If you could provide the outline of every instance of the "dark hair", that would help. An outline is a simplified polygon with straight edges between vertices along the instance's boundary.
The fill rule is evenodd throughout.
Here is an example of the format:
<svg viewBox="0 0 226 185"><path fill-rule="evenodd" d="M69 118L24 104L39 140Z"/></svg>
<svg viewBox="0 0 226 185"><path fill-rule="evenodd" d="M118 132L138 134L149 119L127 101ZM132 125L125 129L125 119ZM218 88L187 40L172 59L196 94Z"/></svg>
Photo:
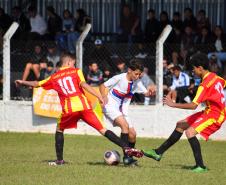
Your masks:
<svg viewBox="0 0 226 185"><path fill-rule="evenodd" d="M208 70L209 66L209 61L207 55L203 53L199 52L200 53L196 53L190 57L190 64L193 66L198 67L200 66L204 68L202 69Z"/></svg>
<svg viewBox="0 0 226 185"><path fill-rule="evenodd" d="M129 62L129 66L128 66L131 70L135 71L136 70L140 70L142 73L144 69L144 66L142 60L138 59L133 59Z"/></svg>
<svg viewBox="0 0 226 185"><path fill-rule="evenodd" d="M153 9L149 9L148 12L149 13L155 14L155 10Z"/></svg>
<svg viewBox="0 0 226 185"><path fill-rule="evenodd" d="M38 9L34 6L29 6L28 8L28 12L36 12L37 10Z"/></svg>
<svg viewBox="0 0 226 185"><path fill-rule="evenodd" d="M202 14L206 15L206 11L204 9L200 9L198 12L198 13L202 13Z"/></svg>
<svg viewBox="0 0 226 185"><path fill-rule="evenodd" d="M172 68L174 72L176 69L177 71L181 71L181 67L177 65Z"/></svg>
<svg viewBox="0 0 226 185"><path fill-rule="evenodd" d="M54 67L54 66L53 62L49 61L47 63L47 67Z"/></svg>

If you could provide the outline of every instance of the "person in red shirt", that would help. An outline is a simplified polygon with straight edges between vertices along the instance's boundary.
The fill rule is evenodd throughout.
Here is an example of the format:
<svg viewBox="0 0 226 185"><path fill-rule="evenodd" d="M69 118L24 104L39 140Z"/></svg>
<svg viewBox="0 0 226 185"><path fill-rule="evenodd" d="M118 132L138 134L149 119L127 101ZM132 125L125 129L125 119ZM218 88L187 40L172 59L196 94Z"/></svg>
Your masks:
<svg viewBox="0 0 226 185"><path fill-rule="evenodd" d="M31 81L17 80L15 81L17 85L22 85L34 87L41 87L47 90L54 89L58 94L62 108L62 113L58 119L57 123L57 127L55 137L55 146L56 150L57 160L49 163L51 165L60 165L64 164L63 155L64 137L63 133L65 129L73 128L77 128L77 120L81 119L97 130L101 134L108 138L108 139L122 148L124 152L131 156L142 157L142 153L137 149L129 148L129 143L127 143L122 140L111 131L104 128L102 122L92 109L90 102L88 100L84 94L83 89L84 89L93 95L97 97L101 104L104 102L101 95L100 95L90 86L86 83L82 71L79 69L74 67L75 63L75 56L69 53L64 53L61 57L61 68L55 73L46 79L41 81ZM126 165L131 165L133 161L127 161Z"/></svg>
<svg viewBox="0 0 226 185"><path fill-rule="evenodd" d="M195 97L191 103L174 103L171 98L167 96L163 98L163 103L171 107L183 109L196 109L199 103L203 103L207 104L205 110L196 113L184 119L177 122L175 129L171 135L159 148L150 150L143 150L144 155L154 159L160 161L164 152L166 151L179 140L182 135L184 131L187 137L193 152L196 163L196 165L191 169L195 172L204 172L208 170L204 165L202 157L200 144L195 135L199 134L207 140L208 140L209 136L218 130L219 130L226 118L225 105L225 98L223 90L226 85L225 80L214 73L208 71L208 65L209 61L206 55L202 53L196 53L191 57L190 62L193 67L193 72L203 80L198 88L198 89Z"/></svg>

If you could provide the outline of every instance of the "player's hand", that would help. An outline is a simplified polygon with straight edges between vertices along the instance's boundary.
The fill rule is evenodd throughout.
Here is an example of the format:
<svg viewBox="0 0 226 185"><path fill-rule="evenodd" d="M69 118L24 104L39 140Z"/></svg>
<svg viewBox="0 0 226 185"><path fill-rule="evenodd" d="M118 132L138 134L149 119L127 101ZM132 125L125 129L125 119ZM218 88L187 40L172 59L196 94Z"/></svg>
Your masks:
<svg viewBox="0 0 226 185"><path fill-rule="evenodd" d="M156 93L156 86L154 85L152 85L148 87L149 96L154 96Z"/></svg>
<svg viewBox="0 0 226 185"><path fill-rule="evenodd" d="M173 101L170 96L164 96L163 101L164 106L165 104L171 107L173 107L175 103Z"/></svg>
<svg viewBox="0 0 226 185"><path fill-rule="evenodd" d="M15 80L16 87L20 87L18 86L23 85L23 80Z"/></svg>
<svg viewBox="0 0 226 185"><path fill-rule="evenodd" d="M99 95L98 99L102 107L104 104L104 100L101 95L100 97Z"/></svg>

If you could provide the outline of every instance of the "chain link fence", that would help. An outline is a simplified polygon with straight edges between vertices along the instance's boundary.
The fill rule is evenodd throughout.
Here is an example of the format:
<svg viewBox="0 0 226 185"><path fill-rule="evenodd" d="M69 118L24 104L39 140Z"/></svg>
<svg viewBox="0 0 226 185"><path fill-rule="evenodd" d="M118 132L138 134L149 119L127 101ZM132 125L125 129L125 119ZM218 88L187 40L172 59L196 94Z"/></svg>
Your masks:
<svg viewBox="0 0 226 185"><path fill-rule="evenodd" d="M96 63L101 71L103 75L103 79L106 80L110 77L121 72L126 72L126 67L131 59L136 58L140 58L144 63L148 75L155 83L155 73L156 69L155 62L155 58L156 48L155 43L151 44L141 43L118 43L114 42L110 43L106 42L102 44L101 39L99 43L95 42L85 42L83 46L83 71L86 78L88 74L92 63ZM32 94L32 89L27 88L23 87L19 89L15 87L14 81L17 79L22 79L24 76L25 70L28 63L34 64L33 58L34 52L36 45L41 46L44 59L48 53L48 47L55 44L52 42L43 40L41 41L22 41L12 40L11 43L11 99L18 100L22 99L25 100L31 100ZM178 64L182 65L184 70L192 72L186 62L190 55L195 52L200 51L207 53L213 50L213 45L196 45L192 48L188 49L185 57L183 58L181 55L181 46L177 44L172 44L166 43L164 46L164 57L168 60L168 64L174 62L172 58L173 53L177 52L179 56L178 59ZM145 100L143 96L139 95L135 95L133 103L139 104L143 104ZM33 69L31 68L29 74L26 79L29 80L37 80L37 76L35 74ZM2 79L1 68L0 71L0 98L2 98ZM155 97L152 97L149 104L154 104L155 100ZM2 50L0 56L0 66L2 69ZM48 59L44 60L43 58L40 58L44 64L45 63L49 62ZM110 71L110 75L105 74L106 71ZM56 61L54 61L54 68L56 68ZM125 68L121 67L124 62L125 64ZM59 50L56 54L60 55ZM38 63L40 66L40 60Z"/></svg>

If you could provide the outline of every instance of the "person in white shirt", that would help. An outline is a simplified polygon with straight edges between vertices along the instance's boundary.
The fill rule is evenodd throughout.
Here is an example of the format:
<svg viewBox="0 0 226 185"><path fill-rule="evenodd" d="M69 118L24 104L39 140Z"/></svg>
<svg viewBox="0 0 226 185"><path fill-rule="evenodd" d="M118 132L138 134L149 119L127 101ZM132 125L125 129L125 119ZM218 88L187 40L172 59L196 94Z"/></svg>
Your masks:
<svg viewBox="0 0 226 185"><path fill-rule="evenodd" d="M30 6L28 9L29 17L30 17L31 33L36 33L42 36L43 35L45 34L47 30L47 26L46 22L43 17L40 16L37 12L37 11L36 7Z"/></svg>
<svg viewBox="0 0 226 185"><path fill-rule="evenodd" d="M138 59L134 59L130 61L127 73L124 73L114 76L99 86L100 92L104 98L105 104L103 111L105 116L113 125L121 128L121 137L123 141L129 143L129 147L134 148L136 141L136 132L131 121L129 120L128 113L128 108L134 93L143 93L147 96L152 94L151 90L147 90L140 80L141 73L142 73L144 68L142 62ZM127 161L131 161L135 164L138 162L131 157L124 155L123 162ZM108 93L106 90L107 87Z"/></svg>
<svg viewBox="0 0 226 185"><path fill-rule="evenodd" d="M171 97L174 102L176 102L177 96L177 92L179 89L183 91L183 89L187 89L190 85L190 78L186 73L182 72L180 67L178 66L174 66L172 70L173 70L173 78L172 85L169 87L167 96Z"/></svg>

